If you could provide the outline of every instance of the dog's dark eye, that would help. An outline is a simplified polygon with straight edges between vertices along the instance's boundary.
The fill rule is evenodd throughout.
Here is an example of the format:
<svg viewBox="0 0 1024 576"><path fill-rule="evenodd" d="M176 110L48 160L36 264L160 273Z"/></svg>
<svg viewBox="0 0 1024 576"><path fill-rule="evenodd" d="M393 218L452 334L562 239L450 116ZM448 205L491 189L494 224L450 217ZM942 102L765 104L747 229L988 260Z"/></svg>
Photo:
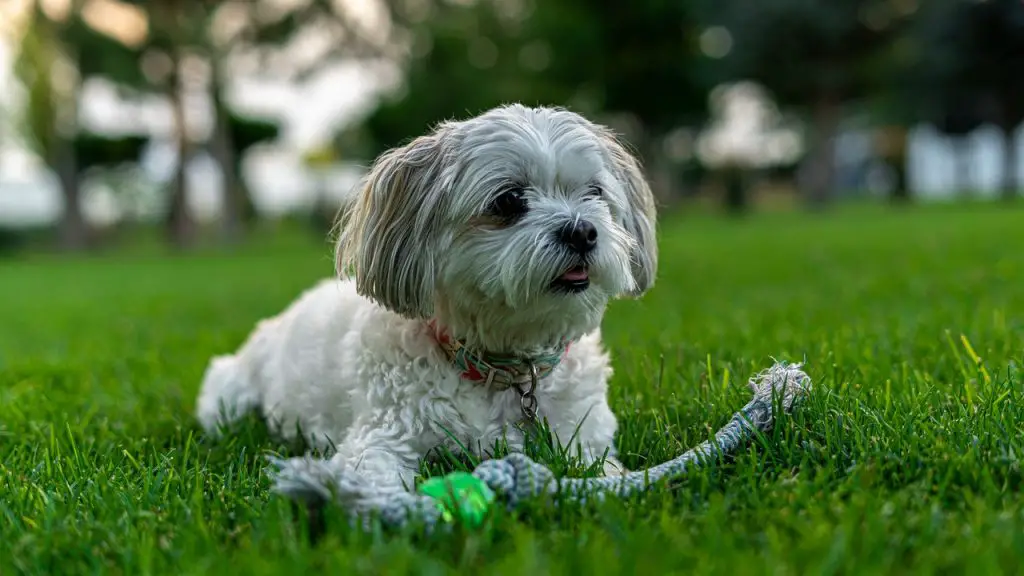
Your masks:
<svg viewBox="0 0 1024 576"><path fill-rule="evenodd" d="M514 219L524 214L527 210L527 205L524 195L524 191L523 187L516 185L511 185L502 189L489 206L489 212L494 215L506 219Z"/></svg>
<svg viewBox="0 0 1024 576"><path fill-rule="evenodd" d="M601 198L604 192L600 185L595 184L588 187L586 194L587 198Z"/></svg>

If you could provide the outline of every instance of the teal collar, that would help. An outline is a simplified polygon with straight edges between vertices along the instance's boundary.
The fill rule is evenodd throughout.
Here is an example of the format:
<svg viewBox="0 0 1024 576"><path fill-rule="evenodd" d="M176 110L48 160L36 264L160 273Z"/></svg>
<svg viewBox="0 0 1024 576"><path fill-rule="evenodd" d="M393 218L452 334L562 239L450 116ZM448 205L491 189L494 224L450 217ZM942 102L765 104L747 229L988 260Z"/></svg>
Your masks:
<svg viewBox="0 0 1024 576"><path fill-rule="evenodd" d="M567 353L571 343L567 342L548 353L528 358L515 355L496 353L479 353L471 351L459 340L450 336L445 330L438 328L436 321L431 320L428 324L435 340L464 379L476 382L482 382L504 388L518 387L535 384L535 381L548 375L559 365Z"/></svg>

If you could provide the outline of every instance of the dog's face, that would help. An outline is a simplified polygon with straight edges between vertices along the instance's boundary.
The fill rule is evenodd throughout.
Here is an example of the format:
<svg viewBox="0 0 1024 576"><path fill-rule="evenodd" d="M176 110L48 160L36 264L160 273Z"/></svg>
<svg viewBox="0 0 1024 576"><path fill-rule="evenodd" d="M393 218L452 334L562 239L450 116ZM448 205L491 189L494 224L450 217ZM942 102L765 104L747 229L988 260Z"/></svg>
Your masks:
<svg viewBox="0 0 1024 576"><path fill-rule="evenodd" d="M467 121L443 123L433 133L380 156L370 171L364 187L342 221L338 250L338 271L353 267L359 291L387 308L409 317L441 316L445 324L467 334L505 333L498 343L508 346L539 345L561 338L573 338L597 326L609 299L622 295L640 295L652 285L656 271L655 214L653 198L636 161L606 129L566 110L515 105L497 108Z"/></svg>

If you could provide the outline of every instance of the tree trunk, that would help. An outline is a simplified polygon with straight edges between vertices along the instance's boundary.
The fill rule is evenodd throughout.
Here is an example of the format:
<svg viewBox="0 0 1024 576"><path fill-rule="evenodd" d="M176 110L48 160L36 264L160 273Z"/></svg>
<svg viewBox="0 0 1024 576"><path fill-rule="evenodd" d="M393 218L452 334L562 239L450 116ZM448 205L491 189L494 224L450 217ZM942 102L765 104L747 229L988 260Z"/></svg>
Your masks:
<svg viewBox="0 0 1024 576"><path fill-rule="evenodd" d="M971 154L972 150L971 141L969 135L958 136L953 138L954 145L955 165L955 172L954 181L957 188L956 192L959 197L966 199L973 197L973 159Z"/></svg>
<svg viewBox="0 0 1024 576"><path fill-rule="evenodd" d="M1020 188L1017 171L1018 166L1017 159L1018 154L1015 135L1015 127L1009 126L1003 128L1003 175L1002 198L1009 201L1015 200L1018 197Z"/></svg>
<svg viewBox="0 0 1024 576"><path fill-rule="evenodd" d="M907 182L905 161L901 158L892 158L887 162L893 173L894 180L890 198L893 203L900 204L910 203L912 200L911 194Z"/></svg>
<svg viewBox="0 0 1024 576"><path fill-rule="evenodd" d="M832 199L835 183L835 154L842 109L839 99L829 94L823 94L813 103L812 116L812 134L810 151L805 161L806 174L803 186L803 195L808 205L813 208L823 207Z"/></svg>
<svg viewBox="0 0 1024 576"><path fill-rule="evenodd" d="M77 130L77 94L73 94L66 103L64 110L53 110L56 115L53 125L54 129L50 139L51 145L49 166L57 176L63 203L63 209L58 225L59 244L61 249L69 251L80 251L89 248L90 235L89 226L83 212L79 170L73 138ZM65 131L60 129L64 121L68 122L69 129Z"/></svg>
<svg viewBox="0 0 1024 576"><path fill-rule="evenodd" d="M50 164L58 177L63 203L63 210L58 225L59 242L61 249L71 251L80 251L88 248L90 238L89 227L82 210L80 182L73 144L62 135L56 134L53 139L54 155Z"/></svg>
<svg viewBox="0 0 1024 576"><path fill-rule="evenodd" d="M723 170L724 198L724 205L727 212L734 215L740 215L747 211L749 203L749 196L748 185L745 172L741 167L730 167Z"/></svg>
<svg viewBox="0 0 1024 576"><path fill-rule="evenodd" d="M174 72L169 83L170 89L168 95L171 104L173 121L175 126L178 162L171 188L166 223L166 232L169 243L178 248L186 248L195 242L196 226L188 205L188 185L186 175L191 152L191 147L188 138L183 98L184 87L178 72L179 61L174 60Z"/></svg>
<svg viewBox="0 0 1024 576"><path fill-rule="evenodd" d="M319 236L330 233L334 225L337 214L337 207L331 205L328 198L329 188L327 177L324 172L319 169L315 169L316 193L316 197L310 215L310 222L315 233Z"/></svg>
<svg viewBox="0 0 1024 576"><path fill-rule="evenodd" d="M222 235L227 242L239 241L244 234L247 221L247 193L242 184L240 159L236 157L230 126L230 113L223 100L223 83L222 72L218 55L213 54L210 59L212 64L210 88L210 96L213 104L214 122L211 151L222 172L223 192L223 205L221 223Z"/></svg>
<svg viewBox="0 0 1024 576"><path fill-rule="evenodd" d="M664 156L659 146L660 138L644 125L635 130L630 130L626 136L634 149L653 194L659 206L670 206L676 201L672 183L672 176L667 173Z"/></svg>
<svg viewBox="0 0 1024 576"><path fill-rule="evenodd" d="M899 125L879 127L874 133L874 149L879 158L891 172L894 180L889 199L894 204L908 203L912 200L910 191L907 185L906 170L906 164L908 141L906 128Z"/></svg>

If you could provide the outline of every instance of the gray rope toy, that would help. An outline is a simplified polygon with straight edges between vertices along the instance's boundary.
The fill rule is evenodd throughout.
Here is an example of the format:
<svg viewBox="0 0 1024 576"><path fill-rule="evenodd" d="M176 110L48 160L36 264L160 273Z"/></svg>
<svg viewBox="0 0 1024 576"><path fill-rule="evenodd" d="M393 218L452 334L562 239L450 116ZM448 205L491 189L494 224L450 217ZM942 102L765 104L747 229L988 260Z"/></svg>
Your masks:
<svg viewBox="0 0 1024 576"><path fill-rule="evenodd" d="M641 492L664 480L681 478L694 469L735 450L758 433L769 430L774 424L774 409L778 406L788 413L797 400L809 390L811 381L799 364L779 363L749 379L754 398L710 439L674 459L646 470L633 471L622 476L591 478L558 478L547 468L518 453L481 463L472 473L455 473L423 483L417 491L383 494L371 507L352 507L347 510L353 521L368 512L376 515L386 527L401 528L415 521L422 522L428 533L439 527L451 527L457 517L470 526L481 526L493 501L502 499L510 510L520 502L537 496L558 494L582 504L591 499L600 501L610 496L622 498ZM275 492L308 503L367 501L367 491L373 488L364 480L331 469L327 461L304 457L286 459L269 458L278 470L272 473Z"/></svg>

